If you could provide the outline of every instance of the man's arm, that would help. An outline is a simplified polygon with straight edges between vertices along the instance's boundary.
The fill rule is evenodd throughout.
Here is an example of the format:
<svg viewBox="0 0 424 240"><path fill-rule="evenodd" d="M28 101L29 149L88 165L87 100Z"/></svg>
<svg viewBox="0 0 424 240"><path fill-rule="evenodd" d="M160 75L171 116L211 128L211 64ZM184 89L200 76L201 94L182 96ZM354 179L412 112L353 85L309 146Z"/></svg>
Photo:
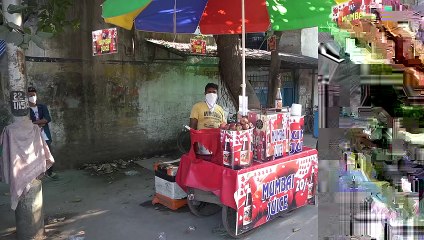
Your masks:
<svg viewBox="0 0 424 240"><path fill-rule="evenodd" d="M42 105L43 117L42 119L35 121L32 123L39 125L41 127L45 126L47 123L51 122L51 118L49 112L49 111L46 105Z"/></svg>
<svg viewBox="0 0 424 240"><path fill-rule="evenodd" d="M43 119L41 120L47 121L44 123L48 123L51 122L51 118L47 105L43 105Z"/></svg>
<svg viewBox="0 0 424 240"><path fill-rule="evenodd" d="M199 111L198 104L195 104L192 109L190 115L190 120L189 127L193 129L197 130L199 115Z"/></svg>
<svg viewBox="0 0 424 240"><path fill-rule="evenodd" d="M198 120L194 118L190 118L190 122L189 127L193 129L197 130L197 128Z"/></svg>

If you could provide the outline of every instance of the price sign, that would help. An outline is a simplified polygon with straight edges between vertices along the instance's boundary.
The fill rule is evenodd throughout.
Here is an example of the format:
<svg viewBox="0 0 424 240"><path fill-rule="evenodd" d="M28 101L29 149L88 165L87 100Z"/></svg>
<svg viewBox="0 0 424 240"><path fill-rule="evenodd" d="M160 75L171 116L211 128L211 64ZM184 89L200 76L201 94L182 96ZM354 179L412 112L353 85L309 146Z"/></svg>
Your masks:
<svg viewBox="0 0 424 240"><path fill-rule="evenodd" d="M10 94L10 98L12 114L15 116L26 116L28 113L28 104L25 98L25 92L21 91L12 91Z"/></svg>

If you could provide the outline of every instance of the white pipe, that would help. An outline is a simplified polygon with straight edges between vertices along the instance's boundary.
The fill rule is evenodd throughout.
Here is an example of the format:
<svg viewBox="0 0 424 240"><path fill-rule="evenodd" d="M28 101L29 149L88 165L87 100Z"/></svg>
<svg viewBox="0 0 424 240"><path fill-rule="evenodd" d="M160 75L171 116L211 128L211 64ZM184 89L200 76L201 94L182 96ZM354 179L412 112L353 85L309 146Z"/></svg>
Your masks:
<svg viewBox="0 0 424 240"><path fill-rule="evenodd" d="M245 71L246 73L245 64L245 36L246 32L245 25L245 2L246 1L242 0L242 93L243 99L246 95L246 88Z"/></svg>

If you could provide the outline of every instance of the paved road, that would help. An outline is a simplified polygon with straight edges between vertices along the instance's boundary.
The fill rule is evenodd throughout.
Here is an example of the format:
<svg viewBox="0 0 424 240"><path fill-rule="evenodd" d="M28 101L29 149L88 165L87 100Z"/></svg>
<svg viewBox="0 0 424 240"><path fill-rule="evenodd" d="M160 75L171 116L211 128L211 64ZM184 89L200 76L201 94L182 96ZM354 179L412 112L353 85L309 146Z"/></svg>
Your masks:
<svg viewBox="0 0 424 240"><path fill-rule="evenodd" d="M134 168L142 174L135 176L115 176L114 180L101 177L91 176L82 171L67 171L61 173L61 181L55 182L48 181L44 183L44 204L46 217L60 218L65 217L63 222L47 224L46 228L50 239L67 239L71 236L83 231L85 239L115 240L120 239L156 239L160 232L164 232L168 240L193 239L227 239L222 226L220 214L204 218L195 217L185 208L178 212L174 212L161 207L156 209L149 202L154 191L153 186L153 172L140 167ZM245 239L259 240L264 239L272 240L291 239L317 239L318 225L317 208L313 206L307 206L296 211L292 215L285 218L279 218L261 228ZM8 190L6 185L0 184L0 211L3 215L0 219L0 239L14 239L14 215L9 206L9 197L4 195ZM191 225L197 229L191 232L186 232ZM293 232L293 228L299 228L299 231Z"/></svg>
<svg viewBox="0 0 424 240"><path fill-rule="evenodd" d="M79 233L89 240L95 239L112 240L122 239L131 240L155 240L162 231L166 234L166 240L228 239L222 226L220 214L204 218L196 217L189 212L188 207L175 212L162 207L155 207L150 204L154 190L154 174L151 170L135 165L132 168L141 174L134 176L127 176L122 172L106 176L91 176L87 172L72 170L60 172L61 181L48 181L43 182L44 205L46 218L55 219L65 219L56 223L45 223L49 239L66 239ZM305 206L288 216L276 219L260 228L244 239L255 240L281 240L318 239L318 208L314 206ZM9 196L5 195L8 191L8 186L0 182L0 239L14 239L14 212L10 210ZM305 145L315 147L316 140L310 136L305 136ZM191 226L195 226L195 231L186 231Z"/></svg>

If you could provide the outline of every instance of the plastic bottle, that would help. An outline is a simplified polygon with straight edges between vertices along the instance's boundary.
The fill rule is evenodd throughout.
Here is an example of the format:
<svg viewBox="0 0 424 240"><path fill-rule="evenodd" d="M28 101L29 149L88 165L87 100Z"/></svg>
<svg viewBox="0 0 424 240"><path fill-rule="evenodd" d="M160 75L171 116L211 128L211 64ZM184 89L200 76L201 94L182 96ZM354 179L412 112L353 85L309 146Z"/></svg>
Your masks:
<svg viewBox="0 0 424 240"><path fill-rule="evenodd" d="M282 111L283 103L282 96L280 88L277 88L277 92L275 100L275 107L277 112L281 112Z"/></svg>

